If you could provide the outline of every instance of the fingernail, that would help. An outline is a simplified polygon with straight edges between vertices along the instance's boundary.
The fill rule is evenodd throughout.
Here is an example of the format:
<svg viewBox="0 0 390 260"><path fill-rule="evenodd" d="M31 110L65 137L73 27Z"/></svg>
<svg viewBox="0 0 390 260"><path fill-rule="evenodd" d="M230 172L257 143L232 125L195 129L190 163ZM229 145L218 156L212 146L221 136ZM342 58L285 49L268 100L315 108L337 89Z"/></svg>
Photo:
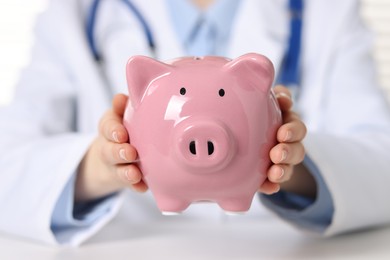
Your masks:
<svg viewBox="0 0 390 260"><path fill-rule="evenodd" d="M134 184L138 182L138 181L133 178L131 178L129 173L129 169L126 169L125 172L125 176L128 181L132 184Z"/></svg>
<svg viewBox="0 0 390 260"><path fill-rule="evenodd" d="M284 141L288 141L291 140L292 136L292 132L290 131L291 130L287 131L285 136Z"/></svg>
<svg viewBox="0 0 390 260"><path fill-rule="evenodd" d="M285 171L283 167L279 167L280 169L280 173L278 177L279 180L282 179L283 175L284 177Z"/></svg>
<svg viewBox="0 0 390 260"><path fill-rule="evenodd" d="M129 174L129 170L127 169L126 169L124 174L127 180L131 182L132 182L134 181L130 178Z"/></svg>
<svg viewBox="0 0 390 260"><path fill-rule="evenodd" d="M112 138L117 142L119 143L119 140L117 131L114 131L112 134Z"/></svg>
<svg viewBox="0 0 390 260"><path fill-rule="evenodd" d="M125 150L124 149L120 149L119 154L120 158L124 160L124 161L128 161L125 155Z"/></svg>
<svg viewBox="0 0 390 260"><path fill-rule="evenodd" d="M287 157L287 151L285 150L283 150L281 156L280 162L283 162Z"/></svg>
<svg viewBox="0 0 390 260"><path fill-rule="evenodd" d="M275 94L276 98L278 98L283 97L288 99L291 100L291 97L287 94L283 92L278 92L277 94L276 92L276 96Z"/></svg>

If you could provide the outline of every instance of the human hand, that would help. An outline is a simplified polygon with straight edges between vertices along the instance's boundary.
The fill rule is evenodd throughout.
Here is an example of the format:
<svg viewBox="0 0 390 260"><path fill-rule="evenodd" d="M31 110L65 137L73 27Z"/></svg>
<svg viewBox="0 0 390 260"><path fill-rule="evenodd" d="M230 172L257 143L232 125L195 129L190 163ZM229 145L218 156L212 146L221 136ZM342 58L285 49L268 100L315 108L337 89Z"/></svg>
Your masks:
<svg viewBox="0 0 390 260"><path fill-rule="evenodd" d="M283 123L279 128L277 132L277 139L278 143L270 150L270 158L273 164L271 166L268 170L266 181L260 186L259 191L266 194L272 194L277 192L280 190L282 183L288 182L291 178L296 169L301 168L300 164L303 160L305 153L304 147L302 141L306 134L306 127L297 114L291 110L293 103L291 99L291 94L287 88L283 86L276 86L274 89L278 102L282 112Z"/></svg>
<svg viewBox="0 0 390 260"><path fill-rule="evenodd" d="M128 97L122 94L118 94L113 99L112 108L105 113L100 122L98 135L87 152L80 165L76 179L75 198L76 201L84 201L96 199L121 190L125 188L131 188L136 191L144 193L148 188L142 179L142 174L138 167L134 163L137 158L137 153L134 147L128 143L129 137L127 132L122 123L122 120Z"/></svg>

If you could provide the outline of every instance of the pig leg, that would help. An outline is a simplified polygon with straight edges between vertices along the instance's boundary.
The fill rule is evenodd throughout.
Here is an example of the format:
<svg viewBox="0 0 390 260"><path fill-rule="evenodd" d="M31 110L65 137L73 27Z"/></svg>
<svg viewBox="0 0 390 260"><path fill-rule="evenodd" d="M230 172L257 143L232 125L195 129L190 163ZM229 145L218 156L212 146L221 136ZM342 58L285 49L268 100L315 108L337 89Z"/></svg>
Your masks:
<svg viewBox="0 0 390 260"><path fill-rule="evenodd" d="M245 196L233 198L226 198L217 202L218 204L226 213L227 214L231 215L242 214L248 211L251 205L252 200L253 196L248 197L247 195Z"/></svg>
<svg viewBox="0 0 390 260"><path fill-rule="evenodd" d="M187 208L190 204L191 203L187 201L176 197L174 198L169 197L162 195L157 195L156 198L157 205L163 215L175 215L179 214Z"/></svg>

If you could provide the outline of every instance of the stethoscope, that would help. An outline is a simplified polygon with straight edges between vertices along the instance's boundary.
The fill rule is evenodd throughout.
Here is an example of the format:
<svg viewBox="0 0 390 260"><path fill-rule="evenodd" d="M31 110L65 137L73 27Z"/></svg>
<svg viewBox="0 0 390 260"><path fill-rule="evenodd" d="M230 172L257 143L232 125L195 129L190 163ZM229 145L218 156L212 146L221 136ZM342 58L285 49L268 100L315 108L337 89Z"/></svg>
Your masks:
<svg viewBox="0 0 390 260"><path fill-rule="evenodd" d="M282 84L290 87L293 92L298 88L300 81L299 62L301 47L302 16L303 10L303 0L289 0L290 22L290 34L288 47L282 62L280 72L276 81L277 84ZM98 8L102 0L94 0L91 6L86 28L88 42L93 55L98 62L101 58L97 49L94 37L94 32L96 21ZM137 7L129 0L120 0L138 20L143 30L149 46L153 52L156 46L155 40L150 27L146 20Z"/></svg>

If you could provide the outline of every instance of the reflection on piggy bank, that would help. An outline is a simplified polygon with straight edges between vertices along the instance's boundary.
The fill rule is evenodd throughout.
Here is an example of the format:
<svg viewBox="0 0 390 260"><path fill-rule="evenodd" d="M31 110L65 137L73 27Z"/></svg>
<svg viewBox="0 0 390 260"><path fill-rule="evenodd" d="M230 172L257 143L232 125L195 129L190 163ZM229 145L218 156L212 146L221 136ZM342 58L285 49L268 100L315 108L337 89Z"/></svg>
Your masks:
<svg viewBox="0 0 390 260"><path fill-rule="evenodd" d="M166 214L182 212L193 202L204 201L216 202L221 208L228 212L244 212L249 210L254 195L266 178L266 172L270 164L269 151L276 142L276 132L281 123L281 113L271 87L274 76L273 64L264 56L257 54L247 54L233 60L215 56L181 58L165 63L144 56L135 56L129 59L126 70L129 94L130 98L124 116L124 124L130 136L130 142L137 150L139 158L139 166L160 210Z"/></svg>

